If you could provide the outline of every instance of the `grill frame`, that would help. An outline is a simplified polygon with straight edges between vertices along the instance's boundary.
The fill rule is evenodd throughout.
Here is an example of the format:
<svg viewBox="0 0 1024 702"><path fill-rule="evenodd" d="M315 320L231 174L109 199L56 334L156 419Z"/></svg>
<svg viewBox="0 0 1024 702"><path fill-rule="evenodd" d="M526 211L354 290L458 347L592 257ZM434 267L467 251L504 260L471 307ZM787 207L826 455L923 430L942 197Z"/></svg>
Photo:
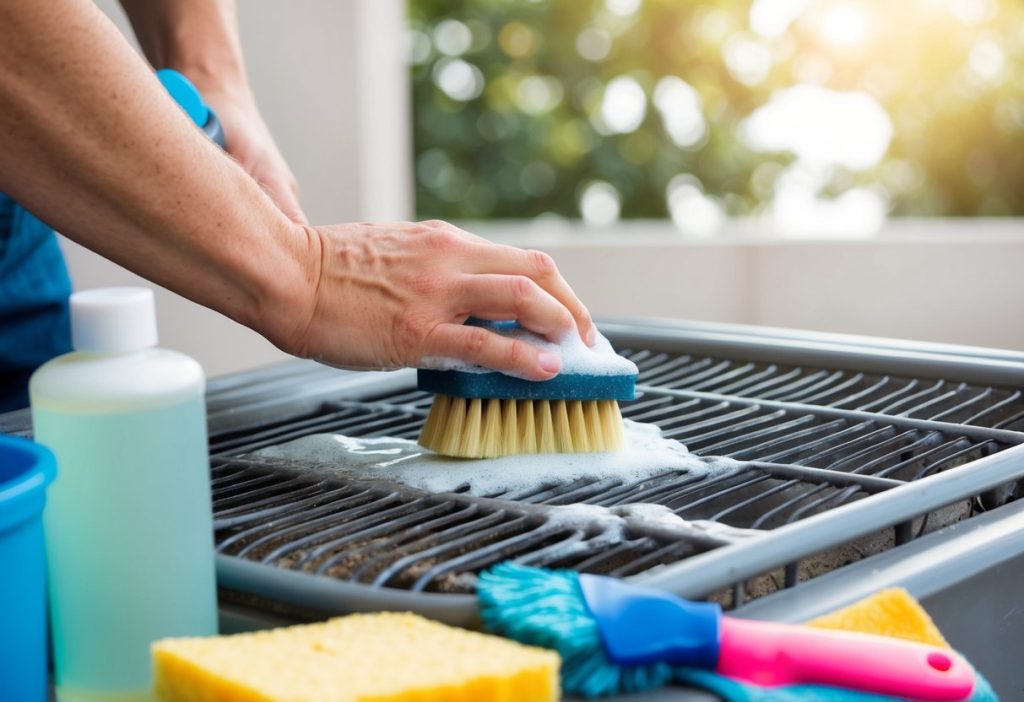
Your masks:
<svg viewBox="0 0 1024 702"><path fill-rule="evenodd" d="M1024 432L973 426L903 416L898 412L884 417L887 423L918 430L952 432L982 441L995 440L1014 445L993 455L921 480L890 488L884 478L847 476L875 487L880 493L772 530L748 541L731 543L670 565L660 566L630 578L635 581L666 589L687 597L702 598L724 589L732 589L734 607L745 603L744 582L887 528L910 524L916 518L963 500L973 500L1024 479ZM616 347L640 347L658 351L743 360L940 380L954 378L959 383L1024 388L1024 354L908 342L705 324L623 321L600 324ZM210 385L210 431L217 435L235 428L270 425L284 413L313 412L324 400L342 398L359 401L410 387L411 373L341 373L302 363L291 363L273 370L237 375ZM219 553L218 574L222 586L324 612L409 608L458 625L475 623L475 601L472 595L415 592L358 585L322 576L270 567ZM851 421L878 419L879 413L771 400L763 400L689 390L669 392L685 398L792 410ZM763 468L793 472L794 466L760 463ZM915 535L897 531L897 539L908 540Z"/></svg>
<svg viewBox="0 0 1024 702"><path fill-rule="evenodd" d="M749 540L739 540L673 564L657 567L630 578L693 598L703 598L725 589L732 591L732 605L743 608L747 581L788 566L786 589L767 598L798 594L791 575L796 565L826 549L853 542L894 526L897 546L884 552L886 560L898 559L902 541L919 541L910 526L915 518L964 500L999 504L1024 476L1024 426L1013 423L1014 431L944 422L911 415L920 408L897 405L884 422L920 431L941 431L1012 444L1011 448L951 470L895 487L884 477L851 473L844 477L876 494L774 529ZM761 364L770 363L886 376L955 381L953 390L990 385L1019 390L1024 387L1024 353L808 332L659 320L610 320L600 326L618 348L641 347L656 352L691 354ZM235 374L211 381L207 397L209 425L213 438L272 426L285 415L313 414L326 401L342 398L358 402L411 387L411 371L387 373L343 372L299 360L273 367ZM471 625L476 621L473 595L413 592L392 588L377 588L262 564L220 553L216 558L220 587L277 603L288 603L313 614L410 608L446 622ZM782 400L760 400L689 389L674 391L679 397L774 409L795 409L821 417L854 421L880 417L878 413L809 405ZM0 415L0 430L27 436L31 434L28 411ZM817 476L817 468L761 462L755 465L784 477ZM865 569L860 565L840 567L834 574ZM987 518L1008 508L978 516Z"/></svg>

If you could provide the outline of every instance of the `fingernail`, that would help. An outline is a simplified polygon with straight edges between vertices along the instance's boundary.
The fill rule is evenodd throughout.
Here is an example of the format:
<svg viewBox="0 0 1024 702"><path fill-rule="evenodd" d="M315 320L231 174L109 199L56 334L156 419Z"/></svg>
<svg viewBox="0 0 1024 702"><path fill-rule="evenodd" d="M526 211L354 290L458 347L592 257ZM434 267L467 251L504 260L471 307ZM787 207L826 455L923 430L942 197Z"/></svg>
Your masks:
<svg viewBox="0 0 1024 702"><path fill-rule="evenodd" d="M592 346L596 344L598 337L598 333L596 327L591 326L587 334L587 342L588 346Z"/></svg>
<svg viewBox="0 0 1024 702"><path fill-rule="evenodd" d="M548 352L541 352L538 357L538 365L545 373L557 373L561 367L561 359L559 355Z"/></svg>

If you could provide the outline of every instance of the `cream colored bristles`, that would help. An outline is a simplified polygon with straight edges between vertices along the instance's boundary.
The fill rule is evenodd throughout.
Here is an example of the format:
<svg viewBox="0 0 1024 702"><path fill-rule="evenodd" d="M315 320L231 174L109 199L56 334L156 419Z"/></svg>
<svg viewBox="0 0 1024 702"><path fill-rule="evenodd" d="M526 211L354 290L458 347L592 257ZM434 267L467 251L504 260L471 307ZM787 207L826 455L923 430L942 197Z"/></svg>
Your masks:
<svg viewBox="0 0 1024 702"><path fill-rule="evenodd" d="M517 409L518 403L514 401L501 402L500 400L491 400L501 408L501 419L499 425L499 435L500 439L499 448L500 455L510 455L516 453L520 444L521 433L518 427L518 414Z"/></svg>
<svg viewBox="0 0 1024 702"><path fill-rule="evenodd" d="M535 423L534 402L528 400L506 401L517 409L518 432L519 440L516 448L519 453L537 453L539 449L537 442L537 435L535 429Z"/></svg>
<svg viewBox="0 0 1024 702"><path fill-rule="evenodd" d="M440 454L470 458L490 458L509 455L547 453L578 453L619 450L624 442L622 419L617 402L613 400L566 401L471 399L437 395L418 440L421 445Z"/></svg>
<svg viewBox="0 0 1024 702"><path fill-rule="evenodd" d="M537 439L537 453L556 453L558 449L555 439L555 428L552 419L552 410L550 402L539 402L534 404L534 414L535 418L534 429Z"/></svg>

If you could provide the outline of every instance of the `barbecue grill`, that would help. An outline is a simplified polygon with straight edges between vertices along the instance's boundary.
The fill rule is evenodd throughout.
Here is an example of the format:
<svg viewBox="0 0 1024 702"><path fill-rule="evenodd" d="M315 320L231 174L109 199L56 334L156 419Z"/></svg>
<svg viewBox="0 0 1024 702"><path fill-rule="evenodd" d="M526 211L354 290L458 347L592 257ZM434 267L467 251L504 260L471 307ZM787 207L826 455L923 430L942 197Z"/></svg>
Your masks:
<svg viewBox="0 0 1024 702"><path fill-rule="evenodd" d="M726 470L701 473L670 471L633 483L613 479L581 480L512 493L472 495L463 490L437 495L386 481L344 478L253 452L316 433L416 439L433 397L416 389L414 372L354 373L301 362L224 377L210 384L208 402L219 585L228 621L294 621L359 610L407 609L463 626L475 624L474 574L501 560L614 575L694 598L714 598L737 615L797 621L848 603L887 585L903 585L924 602L953 643L977 664L1007 700L1021 696L1024 676L1011 660L1024 636L1013 586L1024 570L1024 502L1016 504L1024 471L1024 354L958 347L722 325L630 320L600 325L615 347L639 366L638 400L621 405L625 418L656 424L700 457L728 456L739 462ZM0 428L27 433L25 413L0 417Z"/></svg>

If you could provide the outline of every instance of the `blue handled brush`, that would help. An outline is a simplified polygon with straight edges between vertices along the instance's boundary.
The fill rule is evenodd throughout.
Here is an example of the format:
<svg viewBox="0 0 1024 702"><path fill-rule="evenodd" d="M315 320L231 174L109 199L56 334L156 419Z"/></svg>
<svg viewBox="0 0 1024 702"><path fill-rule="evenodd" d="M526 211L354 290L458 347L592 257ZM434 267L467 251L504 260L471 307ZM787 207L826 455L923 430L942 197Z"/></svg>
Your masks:
<svg viewBox="0 0 1024 702"><path fill-rule="evenodd" d="M466 366L451 370L419 369L418 388L436 395L419 440L420 445L444 455L472 458L490 458L510 455L540 453L578 453L619 450L623 443L623 426L618 401L634 399L637 369L634 363L617 355L603 336L593 348L585 347L574 332L561 344L554 344L512 322L492 322L470 319L467 323L559 353L563 359L562 371L554 378L544 381L530 381L482 368Z"/></svg>
<svg viewBox="0 0 1024 702"><path fill-rule="evenodd" d="M975 686L974 672L965 660L947 649L881 636L725 617L717 603L689 602L661 590L633 585L614 578L565 570L551 571L503 562L481 575L477 589L482 619L487 629L524 643L556 650L562 658L562 682L564 691L589 697L651 689L671 682L677 666L708 669L730 677L765 686L804 684L831 685L902 698L951 702L967 700Z"/></svg>

